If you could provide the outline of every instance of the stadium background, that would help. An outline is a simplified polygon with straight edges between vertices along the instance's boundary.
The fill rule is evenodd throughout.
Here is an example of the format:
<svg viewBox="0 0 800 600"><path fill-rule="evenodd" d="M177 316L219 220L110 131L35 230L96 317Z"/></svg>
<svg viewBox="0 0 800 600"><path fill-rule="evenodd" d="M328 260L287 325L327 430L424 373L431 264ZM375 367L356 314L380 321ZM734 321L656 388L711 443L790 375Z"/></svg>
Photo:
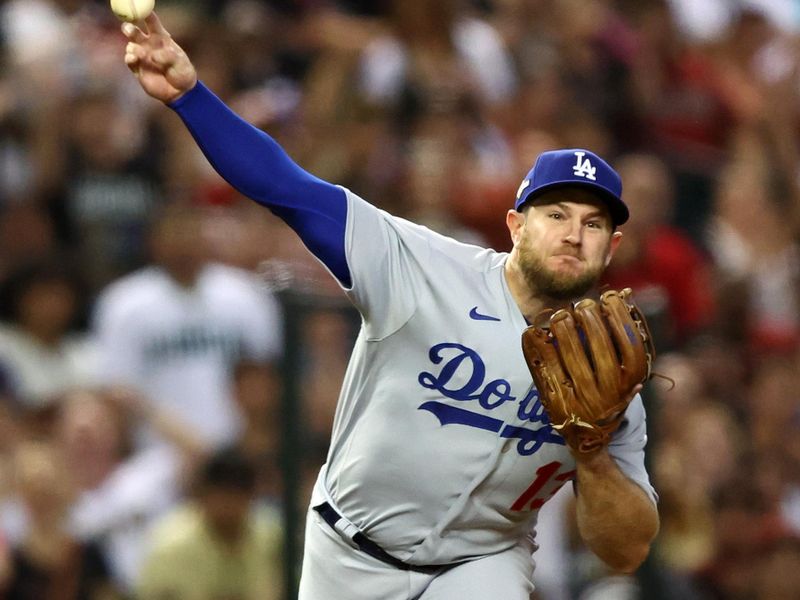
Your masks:
<svg viewBox="0 0 800 600"><path fill-rule="evenodd" d="M606 283L633 286L654 327L660 351L658 370L678 382L671 392L656 382L644 392L650 418L649 468L659 493L662 528L651 557L635 578L612 577L577 542L566 492L547 506L537 576L542 600L606 598L791 599L800 597L800 289L798 162L800 122L800 4L794 0L373 0L159 0L158 13L197 65L201 78L240 114L275 137L302 166L325 179L348 187L377 205L462 240L508 249L503 216L534 156L551 147L589 147L619 167L633 215ZM145 97L122 63L124 40L105 2L85 0L8 0L0 4L0 304L0 591L27 573L14 568L25 548L36 547L52 558L37 576L58 581L64 562L46 540L69 539L98 567L89 593L62 597L134 598L137 574L115 574L109 539L133 528L146 539L149 520L109 522L91 540L71 530L68 515L77 498L108 481L86 482L81 464L69 464L61 433L66 406L77 407L87 432L114 421L111 456L85 456L110 463L107 475L136 456L129 429L147 416L140 406L168 400L115 395L98 382L94 322L97 298L111 283L153 261L149 242L154 214L197 215L205 251L215 260L252 272L283 307L285 351L266 368L278 376L276 386L258 379L241 394L266 393L263 404L254 403L238 447L259 466L258 505L273 528L275 598L293 595L306 499L317 468L323 462L336 398L356 322L338 289L281 222L236 194L208 167L173 113ZM178 445L190 474L173 482L178 493L153 519L192 499L194 475L210 450ZM36 511L51 514L36 527L22 526ZM231 365L231 381L242 382L247 365Z"/></svg>

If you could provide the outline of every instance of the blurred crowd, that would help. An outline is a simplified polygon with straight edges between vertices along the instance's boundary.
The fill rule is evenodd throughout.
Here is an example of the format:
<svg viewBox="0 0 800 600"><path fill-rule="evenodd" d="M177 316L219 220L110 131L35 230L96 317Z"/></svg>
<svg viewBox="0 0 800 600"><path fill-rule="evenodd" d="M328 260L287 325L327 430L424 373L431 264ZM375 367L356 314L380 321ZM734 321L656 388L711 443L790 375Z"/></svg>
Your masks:
<svg viewBox="0 0 800 600"><path fill-rule="evenodd" d="M202 80L246 119L269 133L308 171L349 188L384 209L460 239L506 250L510 245L503 216L538 152L559 147L586 147L609 159L621 173L632 216L604 284L633 287L657 340L659 374L643 393L649 416L649 469L660 496L661 530L650 560L636 579L608 574L576 540L569 493L558 494L543 516L537 575L540 600L647 598L785 600L800 598L800 12L794 0L158 0L159 17L195 62ZM353 328L345 314L321 309L304 319L302 340L285 340L278 286L295 286L314 297L341 298L337 287L284 224L239 195L214 173L173 112L146 97L123 64L124 40L105 0L6 0L0 3L0 599L99 599L264 600L285 598L281 466L282 351L288 342L301 345L300 428L292 445L302 457L301 508L324 455Z"/></svg>

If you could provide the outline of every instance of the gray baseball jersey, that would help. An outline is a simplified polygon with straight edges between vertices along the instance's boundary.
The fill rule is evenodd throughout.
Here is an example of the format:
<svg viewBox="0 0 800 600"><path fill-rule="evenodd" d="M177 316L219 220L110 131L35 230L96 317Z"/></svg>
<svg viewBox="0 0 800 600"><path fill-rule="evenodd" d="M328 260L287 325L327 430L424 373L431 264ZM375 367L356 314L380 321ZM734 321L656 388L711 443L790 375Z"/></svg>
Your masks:
<svg viewBox="0 0 800 600"><path fill-rule="evenodd" d="M549 425L521 351L520 336L527 324L509 290L503 272L507 254L461 243L384 212L347 191L348 212L345 248L353 286L345 291L364 319L341 391L328 459L315 486L312 505L328 500L356 527L400 560L419 565L447 563L500 552L517 544L534 526L538 510L559 487L574 477L575 463L563 441ZM645 413L639 396L627 409L626 418L610 445L610 452L624 473L643 488L654 501L656 497L644 467Z"/></svg>

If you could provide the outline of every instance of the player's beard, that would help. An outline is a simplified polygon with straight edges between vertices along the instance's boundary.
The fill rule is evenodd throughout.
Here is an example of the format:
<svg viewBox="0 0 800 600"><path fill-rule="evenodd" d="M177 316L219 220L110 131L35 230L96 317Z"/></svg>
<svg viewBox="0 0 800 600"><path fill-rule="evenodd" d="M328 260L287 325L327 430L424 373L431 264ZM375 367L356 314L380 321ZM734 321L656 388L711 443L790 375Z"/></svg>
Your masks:
<svg viewBox="0 0 800 600"><path fill-rule="evenodd" d="M531 246L530 242L527 237L518 246L520 270L530 290L539 295L558 301L566 301L585 296L598 282L604 269L602 263L594 267L589 267L581 273L571 274L556 271L546 266L543 259L539 257Z"/></svg>

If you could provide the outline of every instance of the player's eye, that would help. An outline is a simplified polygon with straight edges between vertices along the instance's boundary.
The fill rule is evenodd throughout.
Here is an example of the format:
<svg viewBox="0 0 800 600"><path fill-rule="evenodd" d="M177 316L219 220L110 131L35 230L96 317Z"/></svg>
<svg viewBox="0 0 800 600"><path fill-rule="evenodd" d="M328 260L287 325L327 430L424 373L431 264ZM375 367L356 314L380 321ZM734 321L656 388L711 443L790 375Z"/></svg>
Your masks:
<svg viewBox="0 0 800 600"><path fill-rule="evenodd" d="M586 224L587 227L594 229L602 229L602 223L598 221L588 221Z"/></svg>
<svg viewBox="0 0 800 600"><path fill-rule="evenodd" d="M564 215L562 213L558 212L550 212L548 216L552 219L559 220L563 219Z"/></svg>

